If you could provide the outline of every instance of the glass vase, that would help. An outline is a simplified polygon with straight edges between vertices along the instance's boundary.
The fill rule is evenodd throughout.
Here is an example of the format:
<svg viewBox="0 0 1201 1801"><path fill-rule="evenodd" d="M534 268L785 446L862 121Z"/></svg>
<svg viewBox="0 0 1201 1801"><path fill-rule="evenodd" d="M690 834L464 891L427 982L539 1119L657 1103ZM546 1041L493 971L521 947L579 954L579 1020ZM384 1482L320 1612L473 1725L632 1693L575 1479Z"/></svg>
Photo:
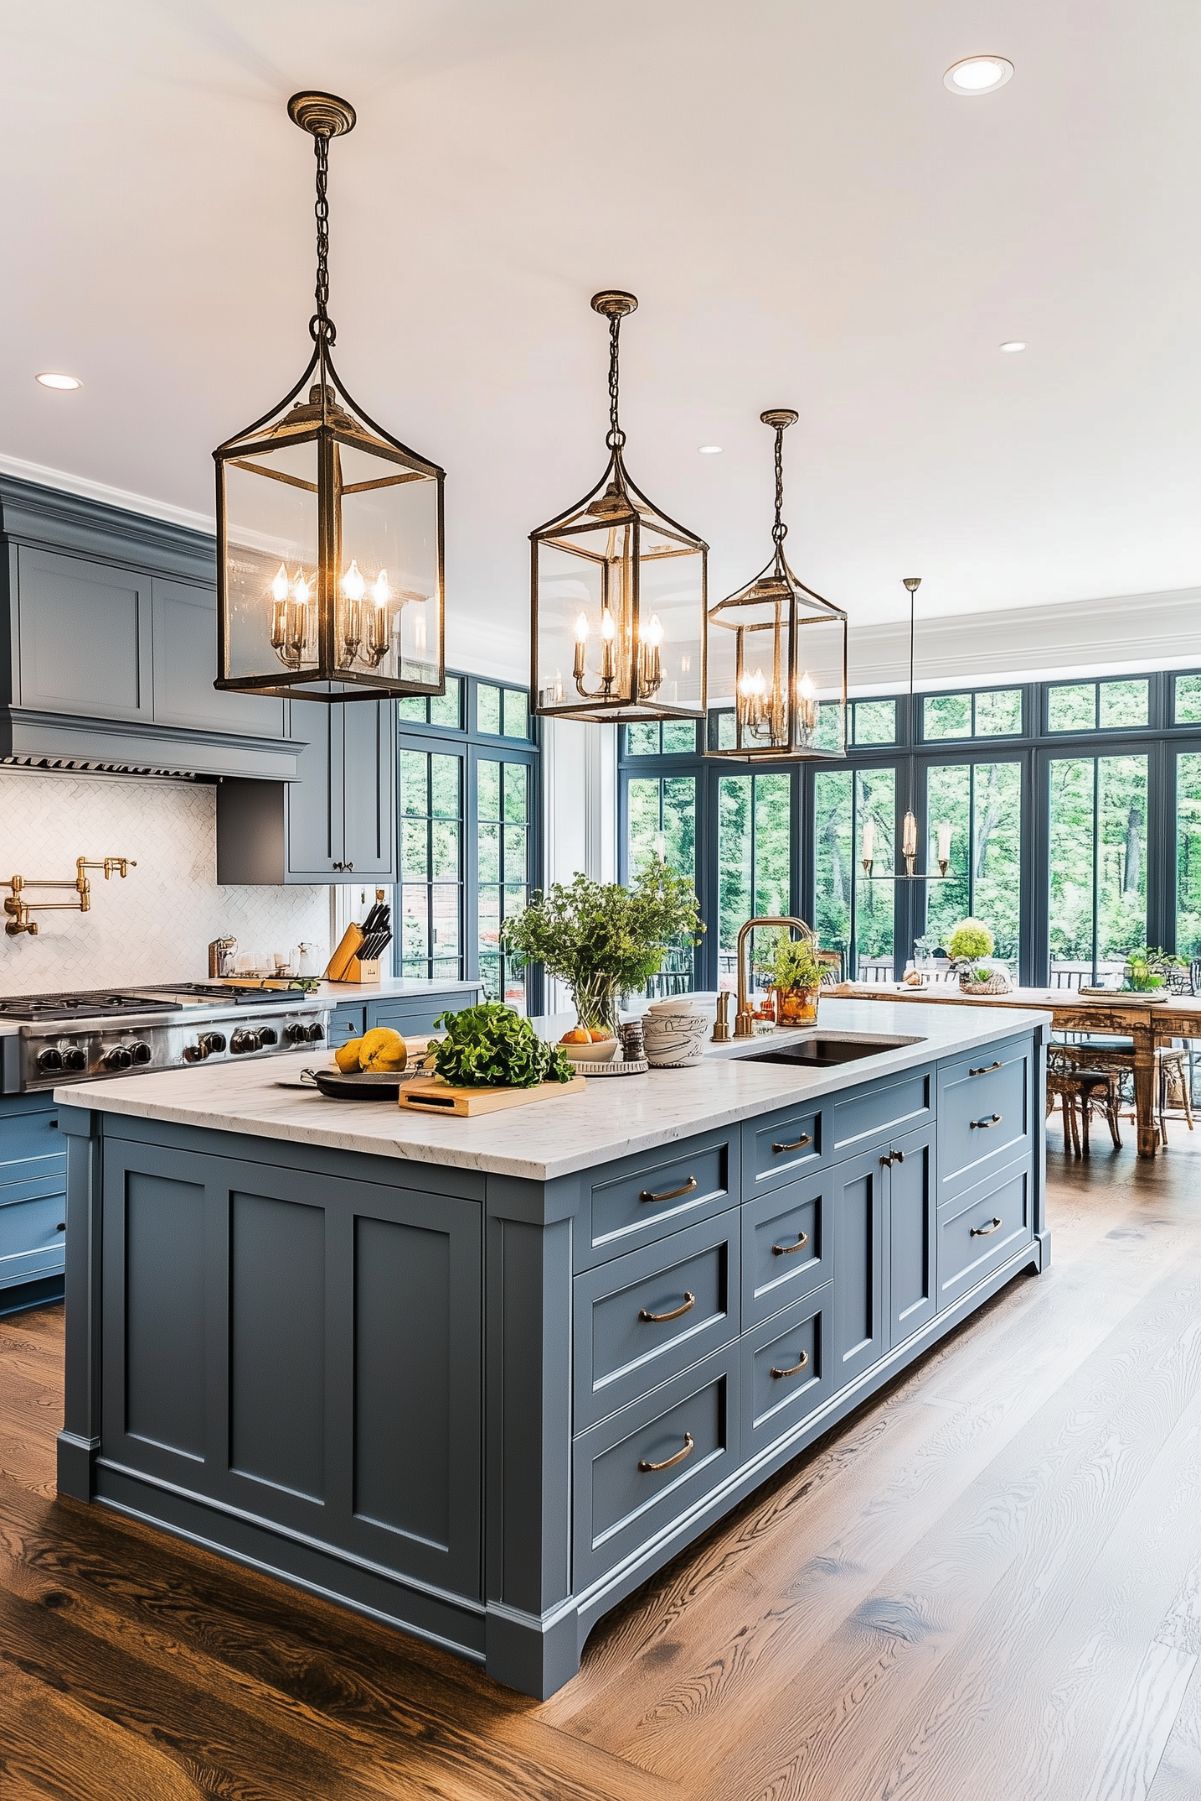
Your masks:
<svg viewBox="0 0 1201 1801"><path fill-rule="evenodd" d="M777 1022L784 1027L815 1023L818 1012L819 989L787 990L776 988L775 993Z"/></svg>
<svg viewBox="0 0 1201 1801"><path fill-rule="evenodd" d="M592 1031L603 1030L608 1037L618 1037L618 992L612 981L606 977L596 976L585 982L577 983L572 989L572 999L579 1025Z"/></svg>

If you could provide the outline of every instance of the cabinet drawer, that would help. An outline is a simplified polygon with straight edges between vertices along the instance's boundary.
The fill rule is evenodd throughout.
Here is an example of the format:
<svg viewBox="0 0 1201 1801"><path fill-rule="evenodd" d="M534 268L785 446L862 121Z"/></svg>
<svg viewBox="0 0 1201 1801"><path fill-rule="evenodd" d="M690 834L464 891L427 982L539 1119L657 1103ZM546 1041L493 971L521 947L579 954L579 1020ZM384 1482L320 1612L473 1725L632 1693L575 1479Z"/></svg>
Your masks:
<svg viewBox="0 0 1201 1801"><path fill-rule="evenodd" d="M329 1034L329 1041L332 1046L344 1044L350 1040L363 1035L366 1029L366 1005L345 1005L339 1004L331 1015Z"/></svg>
<svg viewBox="0 0 1201 1801"><path fill-rule="evenodd" d="M943 1204L1029 1151L1032 1137L1031 1046L1029 1039L986 1049L938 1069L939 1160L939 1200Z"/></svg>
<svg viewBox="0 0 1201 1801"><path fill-rule="evenodd" d="M64 1266L65 1231L58 1229L64 1225L66 1202L60 1185L59 1191L0 1205L0 1287L60 1271Z"/></svg>
<svg viewBox="0 0 1201 1801"><path fill-rule="evenodd" d="M574 1279L575 1424L577 1432L632 1401L737 1335L739 1328L739 1251L737 1214L731 1211L608 1262Z"/></svg>
<svg viewBox="0 0 1201 1801"><path fill-rule="evenodd" d="M409 997L402 1000L368 1001L366 1015L369 1028L391 1027L406 1037L432 1033L435 1029L434 1020L444 1012L457 1012L477 1003L479 991L456 991L446 994L427 997Z"/></svg>
<svg viewBox="0 0 1201 1801"><path fill-rule="evenodd" d="M1029 1164L1004 1174L999 1180L977 1186L940 1211L938 1223L938 1292L940 1309L949 1305L1032 1239L1033 1171Z"/></svg>
<svg viewBox="0 0 1201 1801"><path fill-rule="evenodd" d="M807 1102L748 1122L743 1126L743 1151L749 1192L757 1193L778 1187L823 1163L826 1148L824 1140L827 1116L820 1102Z"/></svg>
<svg viewBox="0 0 1201 1801"><path fill-rule="evenodd" d="M887 1080L834 1099L832 1111L832 1156L845 1157L872 1148L875 1143L928 1124L934 1119L935 1073L932 1067L924 1066L892 1080Z"/></svg>
<svg viewBox="0 0 1201 1801"><path fill-rule="evenodd" d="M690 1511L732 1473L740 1460L738 1346L730 1345L576 1439L573 1448L573 1586L577 1592Z"/></svg>
<svg viewBox="0 0 1201 1801"><path fill-rule="evenodd" d="M63 1141L57 1129L57 1109L41 1097L23 1097L16 1103L0 1104L0 1191L7 1184L30 1176L50 1174L65 1169L65 1151Z"/></svg>
<svg viewBox="0 0 1201 1801"><path fill-rule="evenodd" d="M738 1139L735 1133L712 1134L608 1165L590 1188L587 1237L581 1236L577 1252L577 1267L589 1267L617 1254L661 1238L731 1205L738 1197L739 1168Z"/></svg>
<svg viewBox="0 0 1201 1801"><path fill-rule="evenodd" d="M833 1388L831 1345L833 1286L827 1283L812 1294L744 1336L739 1346L742 1363L743 1462L798 1428L828 1398Z"/></svg>
<svg viewBox="0 0 1201 1801"><path fill-rule="evenodd" d="M742 1207L742 1320L744 1329L765 1319L787 1305L812 1293L831 1273L831 1257L828 1236L828 1194L822 1176L816 1175L756 1197Z"/></svg>

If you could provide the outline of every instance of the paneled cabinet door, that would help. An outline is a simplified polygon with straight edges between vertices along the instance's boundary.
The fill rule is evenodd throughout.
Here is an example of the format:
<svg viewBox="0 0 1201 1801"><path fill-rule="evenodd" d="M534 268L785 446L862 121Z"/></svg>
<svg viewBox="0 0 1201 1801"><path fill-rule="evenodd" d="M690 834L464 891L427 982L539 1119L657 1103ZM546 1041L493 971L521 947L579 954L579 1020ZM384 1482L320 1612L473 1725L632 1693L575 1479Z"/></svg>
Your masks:
<svg viewBox="0 0 1201 1801"><path fill-rule="evenodd" d="M82 717L148 720L152 717L151 619L151 577L124 568L21 545L17 554L18 622L18 701L21 707Z"/></svg>
<svg viewBox="0 0 1201 1801"><path fill-rule="evenodd" d="M876 1363L886 1350L886 1321L884 1311L884 1205L889 1173L887 1154L876 1150L847 1160L833 1168L830 1194L834 1236L834 1387L840 1388Z"/></svg>
<svg viewBox="0 0 1201 1801"><path fill-rule="evenodd" d="M352 702L333 709L342 716L342 801L343 833L340 857L350 874L392 878L395 867L395 771L397 754L395 706L390 702Z"/></svg>
<svg viewBox="0 0 1201 1801"><path fill-rule="evenodd" d="M297 779L286 786L287 872L290 878L324 883L333 880L342 862L343 823L342 804L341 708L318 702L288 702L289 734L304 743L297 760Z"/></svg>
<svg viewBox="0 0 1201 1801"><path fill-rule="evenodd" d="M155 722L198 731L211 731L279 738L283 732L283 702L277 698L220 691L214 688L217 650L216 592L212 587L155 577L152 585L153 653L153 710Z"/></svg>
<svg viewBox="0 0 1201 1801"><path fill-rule="evenodd" d="M891 1152L893 1160L887 1172L889 1348L897 1346L928 1322L937 1310L936 1279L936 1221L935 1132L932 1126L899 1139Z"/></svg>

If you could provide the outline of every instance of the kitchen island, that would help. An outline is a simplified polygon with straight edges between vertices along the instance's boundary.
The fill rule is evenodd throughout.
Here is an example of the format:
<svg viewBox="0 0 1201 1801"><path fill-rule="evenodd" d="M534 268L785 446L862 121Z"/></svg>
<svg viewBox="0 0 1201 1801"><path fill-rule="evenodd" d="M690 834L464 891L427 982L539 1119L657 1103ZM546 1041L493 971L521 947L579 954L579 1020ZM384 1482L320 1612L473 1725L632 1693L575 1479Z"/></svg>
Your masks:
<svg viewBox="0 0 1201 1801"><path fill-rule="evenodd" d="M109 1505L456 1650L508 1685L544 1697L573 1675L587 1632L617 1601L1021 1272L1045 1268L1043 1093L1045 1014L823 1001L824 1062L761 1061L761 1054L807 1043L803 1031L715 1048L699 1067L590 1082L587 1090L472 1119L407 1114L390 1103L344 1104L277 1084L305 1064L305 1052L271 1062L97 1082L57 1094L68 1145L67 1380L59 1491Z"/></svg>

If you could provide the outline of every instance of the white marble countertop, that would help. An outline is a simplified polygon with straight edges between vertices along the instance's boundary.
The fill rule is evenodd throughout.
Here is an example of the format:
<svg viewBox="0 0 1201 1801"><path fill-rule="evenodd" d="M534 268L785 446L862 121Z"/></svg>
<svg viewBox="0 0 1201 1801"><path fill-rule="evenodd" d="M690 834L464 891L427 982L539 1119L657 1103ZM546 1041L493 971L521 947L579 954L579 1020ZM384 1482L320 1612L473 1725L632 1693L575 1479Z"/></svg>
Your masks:
<svg viewBox="0 0 1201 1801"><path fill-rule="evenodd" d="M906 1040L879 1054L838 1067L809 1069L745 1060L769 1041L758 1039L711 1047L702 1063L691 1068L590 1081L586 1090L474 1118L432 1117L401 1109L393 1102L343 1102L278 1084L314 1062L313 1050L230 1064L95 1081L56 1090L58 1103L147 1119L545 1181L789 1104L892 1075L919 1064L966 1051L1051 1021L1048 1012L827 998L821 1005L820 1031ZM546 1021L547 1035L562 1023Z"/></svg>

